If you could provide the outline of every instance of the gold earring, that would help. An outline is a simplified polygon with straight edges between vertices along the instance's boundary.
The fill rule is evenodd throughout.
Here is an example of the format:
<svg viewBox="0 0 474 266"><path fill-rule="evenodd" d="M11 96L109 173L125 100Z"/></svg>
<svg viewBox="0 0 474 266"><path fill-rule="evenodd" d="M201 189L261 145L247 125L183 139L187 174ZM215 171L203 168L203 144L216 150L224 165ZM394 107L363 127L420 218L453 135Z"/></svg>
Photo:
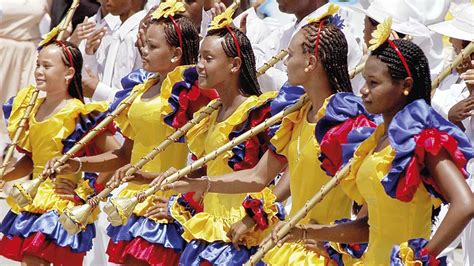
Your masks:
<svg viewBox="0 0 474 266"><path fill-rule="evenodd" d="M406 97L407 96L409 95L409 91L408 90L404 90L403 93Z"/></svg>

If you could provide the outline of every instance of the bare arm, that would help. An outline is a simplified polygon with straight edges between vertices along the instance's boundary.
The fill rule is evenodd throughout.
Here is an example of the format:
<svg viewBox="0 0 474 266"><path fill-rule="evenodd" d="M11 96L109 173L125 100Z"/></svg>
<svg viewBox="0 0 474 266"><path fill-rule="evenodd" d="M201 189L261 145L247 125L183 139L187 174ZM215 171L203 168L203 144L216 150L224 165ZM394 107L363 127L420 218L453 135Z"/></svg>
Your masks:
<svg viewBox="0 0 474 266"><path fill-rule="evenodd" d="M253 168L230 173L225 175L214 177L209 181L209 192L229 194L234 194L250 192L256 192L260 191L269 184L270 181L282 170L285 165L285 163L280 162L271 152L267 151L260 160L257 165ZM204 179L192 179L186 178L165 186L165 189L173 189L183 193L193 191L205 191L208 185L208 181Z"/></svg>
<svg viewBox="0 0 474 266"><path fill-rule="evenodd" d="M434 156L429 154L426 158L426 165L433 177L436 183L440 188L442 194L450 204L449 209L444 219L436 232L426 247L432 255L436 256L454 240L462 231L467 224L474 216L474 195L470 190L462 174L457 168L444 149L438 155Z"/></svg>
<svg viewBox="0 0 474 266"><path fill-rule="evenodd" d="M111 135L104 134L101 139L97 139L97 143L101 149L107 151L101 154L93 156L83 157L80 158L82 165L81 171L88 172L95 172L99 173L106 172L112 172L130 162L131 152L133 145L133 141L126 138L124 143L120 148L117 142L111 139L114 137ZM59 159L55 158L47 162L44 172L46 174L70 174L75 172L81 165L76 159L71 159L67 161L61 166L53 170L54 163Z"/></svg>
<svg viewBox="0 0 474 266"><path fill-rule="evenodd" d="M273 190L273 192L277 198L276 201L278 201L283 202L291 196L290 185L290 173L289 168L286 168L281 178Z"/></svg>
<svg viewBox="0 0 474 266"><path fill-rule="evenodd" d="M1 179L6 182L15 180L31 174L33 170L33 164L32 160L29 155L24 155L24 156L14 164L12 168L8 169L5 174Z"/></svg>
<svg viewBox="0 0 474 266"><path fill-rule="evenodd" d="M364 216L353 221L341 224L326 225L310 224L303 226L306 228L307 234L306 238L318 241L328 241L342 243L363 243L368 242L369 236L368 216ZM302 225L296 225L282 240L278 241L279 243L302 240L303 234ZM276 240L276 233L284 224L279 224L272 233L273 240Z"/></svg>
<svg viewBox="0 0 474 266"><path fill-rule="evenodd" d="M117 149L110 150L106 152L99 155L87 157L81 157L82 165L83 163L82 169L83 171L98 172L108 172L113 171L130 162L132 147L133 149L133 141L129 139L125 139L125 141L123 145ZM116 146L110 143L109 146Z"/></svg>

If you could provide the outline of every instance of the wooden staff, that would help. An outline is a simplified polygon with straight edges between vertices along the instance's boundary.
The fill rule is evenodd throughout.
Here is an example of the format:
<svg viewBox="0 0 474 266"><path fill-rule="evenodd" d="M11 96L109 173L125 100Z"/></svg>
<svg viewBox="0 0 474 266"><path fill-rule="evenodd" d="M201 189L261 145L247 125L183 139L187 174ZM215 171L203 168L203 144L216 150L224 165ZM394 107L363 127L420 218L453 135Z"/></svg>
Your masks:
<svg viewBox="0 0 474 266"><path fill-rule="evenodd" d="M349 72L350 79L352 79L361 72L362 72L362 71L365 67L365 63L365 62L358 65L353 69Z"/></svg>
<svg viewBox="0 0 474 266"><path fill-rule="evenodd" d="M157 184L139 193L132 198L113 198L108 202L104 208L104 210L108 215L108 220L114 226L126 224L135 207L139 202L139 197L144 198L148 197L161 189L163 185L172 183L176 181L180 178L200 168L208 162L215 159L222 154L233 148L233 147L242 143L248 139L262 132L271 126L282 120L285 116L295 111L300 109L303 105L309 101L308 97L305 95L300 98L298 102L286 109L280 112L274 116L267 119L263 122L230 141L196 161L190 165L177 171L177 172L168 174L163 177L167 178L160 184Z"/></svg>
<svg viewBox="0 0 474 266"><path fill-rule="evenodd" d="M288 53L288 50L286 49L282 49L277 55L273 56L272 57L269 61L264 63L264 65L257 70L257 75L259 76L263 75L266 71L272 67L277 63L283 59Z"/></svg>
<svg viewBox="0 0 474 266"><path fill-rule="evenodd" d="M133 175L146 164L152 160L160 153L173 143L177 142L190 129L219 108L222 104L220 100L215 100L217 101L210 102L207 107L203 110L194 118L188 122L169 136L149 153L143 157L135 164L129 167L125 175L129 177ZM89 200L86 204L66 209L60 217L60 222L64 227L68 233L72 235L84 230L87 224L88 218L92 211L99 201L107 197L118 185L111 185Z"/></svg>
<svg viewBox="0 0 474 266"><path fill-rule="evenodd" d="M120 103L116 109L105 117L97 126L92 129L85 135L67 152L62 156L61 156L59 160L55 162L53 169L58 168L71 158L79 151L90 141L95 137L107 126L126 108L131 105L135 98L139 95L138 91L133 91L129 96ZM32 200L36 194L39 186L47 177L47 176L41 174L38 178L22 183L16 183L11 191L11 195L20 207L24 207L31 204Z"/></svg>
<svg viewBox="0 0 474 266"><path fill-rule="evenodd" d="M303 208L302 208L282 227L280 229L277 233L277 239L280 240L289 233L291 229L303 219L315 205L322 201L327 194L334 188L338 185L341 180L346 177L349 171L351 164L349 162L328 182L322 186L319 192L306 202ZM276 245L276 243L271 236L266 237L263 241L256 253L250 257L249 261L243 265L249 266L250 265L256 265L264 256L264 255Z"/></svg>
<svg viewBox="0 0 474 266"><path fill-rule="evenodd" d="M431 91L431 97L433 97L435 93L435 92L442 80L452 73L452 71L474 52L474 42L470 42L455 58L452 63L441 72L440 73L432 82Z"/></svg>
<svg viewBox="0 0 474 266"><path fill-rule="evenodd" d="M31 98L27 106L24 114L20 121L18 128L15 131L15 133L11 143L8 146L7 152L6 152L4 161L0 167L0 178L3 177L7 166L12 158L14 150L17 144L19 139L22 134L25 127L28 119L35 104L39 94L39 90L35 89L32 93ZM74 0L64 19L60 22L61 28L60 26L60 31L58 35L58 40L62 40L64 36L64 32L67 27L71 21L74 13L80 1L78 0Z"/></svg>

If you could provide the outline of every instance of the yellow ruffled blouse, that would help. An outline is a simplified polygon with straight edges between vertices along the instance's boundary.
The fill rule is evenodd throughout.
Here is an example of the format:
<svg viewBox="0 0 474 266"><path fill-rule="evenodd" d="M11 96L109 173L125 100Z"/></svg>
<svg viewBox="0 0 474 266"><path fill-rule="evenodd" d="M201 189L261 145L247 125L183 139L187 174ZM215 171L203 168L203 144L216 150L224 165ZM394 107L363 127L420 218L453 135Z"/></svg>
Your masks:
<svg viewBox="0 0 474 266"><path fill-rule="evenodd" d="M160 80L155 76L134 87L131 93L138 92L138 95L129 107L123 111L115 120L123 135L133 141L131 160L130 164L134 164L147 154L176 130L164 122L165 116L173 111L168 102L174 84L183 80L183 72L191 66L179 66L169 73L163 81L161 87L161 93L150 99L143 99L142 95ZM172 167L179 169L186 166L188 151L187 145L183 143L173 143L164 151L158 155L141 169L143 171L157 173L164 172ZM132 181L119 193L118 197L133 197L137 192L147 188L149 184L139 184ZM144 202L138 204L135 208L133 213L138 216L143 216L148 208L153 205L152 198L148 197ZM159 191L154 195L163 196L168 198L177 192L171 191ZM160 222L165 224L166 220L160 220Z"/></svg>
<svg viewBox="0 0 474 266"><path fill-rule="evenodd" d="M331 179L321 168L321 163L318 159L320 148L315 136L315 123L309 123L307 117L312 105L309 101L301 109L286 116L271 141L277 153L287 158L290 175L290 188L292 200L292 206L289 217L292 217L297 211L301 209L308 200L325 184ZM299 224L308 224L309 222L321 224L329 224L338 219L345 218L350 218L351 212L352 200L343 192L341 188L336 187L319 203L318 203ZM268 252L264 259L265 263L272 265L327 265L328 260L314 252L306 250L300 243L285 243L280 247L276 247ZM317 119L319 120L324 114L327 103L330 98L328 98L318 112Z"/></svg>
<svg viewBox="0 0 474 266"><path fill-rule="evenodd" d="M184 231L182 236L185 240L190 241L194 239L200 239L209 242L221 241L232 242L226 235L229 230L231 225L238 221L247 214L241 205L246 195L247 194L230 194L208 193L203 197L204 211L195 215L190 219L184 222L182 225ZM219 112L217 110L190 130L187 134L186 139L191 152L198 157L200 157L218 148L229 141L228 136L236 127L244 122L248 118L249 110L266 102L270 99L276 97L276 92L269 92L258 96L251 96L242 103L232 115L225 120L220 122L216 120ZM228 151L207 163L207 174L211 180L213 176L221 175L233 172L233 169L229 167L228 161L233 155L232 151ZM251 237L245 240L247 246L256 246L261 239L259 235L255 237Z"/></svg>
<svg viewBox="0 0 474 266"><path fill-rule="evenodd" d="M360 204L366 204L368 208L369 238L368 249L361 264L368 265L389 265L392 247L415 238L422 238L429 239L431 226L432 202L430 195L424 186L419 186L411 202L403 202L387 195L381 183L381 179L386 176L391 168L392 162L396 154L390 145L378 152L373 152L384 132L384 125L380 125L371 137L362 143L355 153L349 175L342 181L341 185L345 192Z"/></svg>
<svg viewBox="0 0 474 266"><path fill-rule="evenodd" d="M108 104L104 102L97 102L86 104L77 99L70 99L61 110L42 121L37 121L35 117L40 106L43 102L45 98L38 98L35 103L28 119L26 127L23 133L20 137L18 146L25 151L30 152L33 163L33 178L37 178L42 172L47 161L51 159L62 155L63 145L62 140L65 139L74 132L77 119L79 115L85 115L94 111L105 112L108 108ZM31 204L21 209L10 196L6 200L14 213L25 211L41 214L51 210L56 210L60 215L65 208L73 207L77 204L72 201L61 199L54 191L54 183L51 179L47 179L40 186L36 195ZM12 112L8 122L8 132L12 138L23 116L35 87L30 86L19 91L13 102ZM75 182L79 185L75 192L85 201L89 195L93 194L93 189L89 187L86 180L82 179L82 173L76 174L58 175L57 179L64 178Z"/></svg>

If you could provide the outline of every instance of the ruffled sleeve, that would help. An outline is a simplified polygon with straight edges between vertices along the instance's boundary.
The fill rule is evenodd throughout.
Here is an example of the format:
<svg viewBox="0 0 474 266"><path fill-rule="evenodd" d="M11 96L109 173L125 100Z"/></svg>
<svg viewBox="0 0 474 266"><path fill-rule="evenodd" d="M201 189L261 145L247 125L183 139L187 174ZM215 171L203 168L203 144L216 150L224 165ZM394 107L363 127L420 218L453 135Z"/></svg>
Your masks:
<svg viewBox="0 0 474 266"><path fill-rule="evenodd" d="M270 137L269 138L268 130L250 138L233 148L232 151L233 156L228 159L228 165L235 171L252 168L257 164L259 160L267 150ZM263 122L263 121L271 116L270 109L271 102L276 97L276 92L268 92L259 96L255 105L247 110L248 116L242 115L243 121L236 125L229 135L229 141L241 135L255 126Z"/></svg>
<svg viewBox="0 0 474 266"><path fill-rule="evenodd" d="M63 146L63 154L67 152L83 137L108 115L108 104L105 102L94 102L78 107L77 110L78 114L76 119L76 123L74 129L71 134L62 140ZM76 189L76 193L83 201L87 200L90 195L99 193L104 187L102 184L97 183L97 173L84 173L84 180L78 184L78 188ZM113 123L110 123L107 127L102 130L98 135L86 144L84 148L75 154L74 156L92 156L100 154L104 152L95 144L95 139L106 131L115 134L115 127Z"/></svg>
<svg viewBox="0 0 474 266"><path fill-rule="evenodd" d="M132 72L123 78L122 78L121 82L124 89L119 91L115 94L114 100L110 106L109 111L110 113L117 109L120 104L129 96L133 93L140 93L144 91L148 85L153 84L156 80L157 76L150 72L147 72L141 69ZM128 117L129 105L114 119L115 124L118 128L122 135L130 139L133 139L135 135L131 126L130 125Z"/></svg>
<svg viewBox="0 0 474 266"><path fill-rule="evenodd" d="M192 119L192 114L206 105L212 100L218 98L218 95L216 91L212 89L203 89L198 86L198 75L195 67L188 67L183 73L182 80L175 82L172 86L171 92L168 99L168 103L172 109L170 113L166 115L164 119L165 123L174 128L180 128L190 120Z"/></svg>
<svg viewBox="0 0 474 266"><path fill-rule="evenodd" d="M32 95L35 90L34 86L31 85L27 87L20 90L16 96L8 100L3 106L3 111L7 130L11 139L14 137L16 129L18 128L22 118L24 115L30 101ZM29 126L27 122L25 127L18 141L17 145L17 149L21 152L31 152L31 144L29 138ZM36 105L40 102L36 101L34 105Z"/></svg>
<svg viewBox="0 0 474 266"><path fill-rule="evenodd" d="M431 108L424 100L418 100L409 104L394 117L388 129L388 134L391 146L395 150L396 154L389 172L381 181L386 193L390 196L406 202L411 201L420 183L423 183L429 193L434 197L446 202L439 188L425 167L424 163L426 154L436 155L443 149L448 153L451 159L457 167L464 175L467 179L467 173L465 169L467 162L474 157L474 150L467 136L457 127L445 119Z"/></svg>
<svg viewBox="0 0 474 266"><path fill-rule="evenodd" d="M390 260L390 265L400 266L409 265L435 266L447 265L447 257L445 256L437 258L429 253L429 251L425 248L428 243L426 239L419 238L417 239L412 239L399 245L393 247L392 250Z"/></svg>
<svg viewBox="0 0 474 266"><path fill-rule="evenodd" d="M272 125L269 129L269 134L271 138L270 143L270 148L279 159L285 160L288 156L288 145L291 139L293 125L298 122L301 117L299 117L301 110L288 115L279 123ZM285 84L280 90L276 98L272 101L270 111L272 116L275 115L296 103L305 93L303 88L295 86L290 86L289 84Z"/></svg>
<svg viewBox="0 0 474 266"><path fill-rule="evenodd" d="M332 176L352 157L355 150L361 142L369 137L376 125L374 121L375 117L367 113L363 105L361 98L356 96L351 93L336 93L330 100L321 118L317 123L315 131L316 138L320 144L321 152L319 159L322 161L321 167L325 170L328 175Z"/></svg>
<svg viewBox="0 0 474 266"><path fill-rule="evenodd" d="M275 224L280 220L285 220L285 212L282 203L276 201L276 197L273 193L269 188L265 188L260 192L256 193L252 193L247 196L242 204L248 215L253 218L256 223L256 229L260 230L264 230L271 226Z"/></svg>

